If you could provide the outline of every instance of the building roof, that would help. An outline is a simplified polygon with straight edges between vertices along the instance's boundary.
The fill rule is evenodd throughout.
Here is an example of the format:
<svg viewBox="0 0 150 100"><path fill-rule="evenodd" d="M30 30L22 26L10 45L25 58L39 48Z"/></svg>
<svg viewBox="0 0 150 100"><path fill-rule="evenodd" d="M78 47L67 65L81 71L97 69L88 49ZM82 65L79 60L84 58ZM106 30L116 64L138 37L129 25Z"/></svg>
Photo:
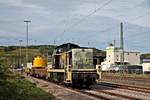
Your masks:
<svg viewBox="0 0 150 100"><path fill-rule="evenodd" d="M87 47L81 47L78 45L71 43L66 43L61 45L60 45L55 48L55 54L57 54L71 50L72 49L79 48L83 49L81 48L86 49L93 49L94 56L97 56L106 57L106 52L95 48Z"/></svg>
<svg viewBox="0 0 150 100"><path fill-rule="evenodd" d="M112 50L115 51L113 50L120 51L121 49L122 48L111 46L109 46L105 49L108 50ZM128 51L124 50L124 53L139 53L141 52L133 51Z"/></svg>

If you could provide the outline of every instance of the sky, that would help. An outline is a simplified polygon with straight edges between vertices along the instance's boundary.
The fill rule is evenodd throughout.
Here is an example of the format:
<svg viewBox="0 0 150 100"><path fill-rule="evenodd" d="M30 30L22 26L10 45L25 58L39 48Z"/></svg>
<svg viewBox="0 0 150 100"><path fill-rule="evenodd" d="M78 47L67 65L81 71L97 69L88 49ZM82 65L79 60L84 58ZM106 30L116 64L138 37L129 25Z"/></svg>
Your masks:
<svg viewBox="0 0 150 100"><path fill-rule="evenodd" d="M116 45L119 46L120 38L120 23L123 22L124 28L124 35L125 49L131 51L138 51L144 53L150 52L150 0L0 0L0 45L19 45L19 40L23 40L22 45L26 45L26 26L23 20L30 20L33 22L29 23L29 45L48 44L55 44L57 45L70 42L83 46L95 47L99 49L105 50L109 43L111 43L116 39Z"/></svg>

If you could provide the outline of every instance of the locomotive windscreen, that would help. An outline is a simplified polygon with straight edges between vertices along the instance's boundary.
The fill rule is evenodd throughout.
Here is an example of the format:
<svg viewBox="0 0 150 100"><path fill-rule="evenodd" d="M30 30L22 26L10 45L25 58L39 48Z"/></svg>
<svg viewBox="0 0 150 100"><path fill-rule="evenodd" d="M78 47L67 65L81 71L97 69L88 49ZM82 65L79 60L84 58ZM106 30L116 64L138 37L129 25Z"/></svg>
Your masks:
<svg viewBox="0 0 150 100"><path fill-rule="evenodd" d="M84 49L72 49L72 63L73 69L93 69L94 68L93 63L93 50L91 49L86 49L82 48Z"/></svg>

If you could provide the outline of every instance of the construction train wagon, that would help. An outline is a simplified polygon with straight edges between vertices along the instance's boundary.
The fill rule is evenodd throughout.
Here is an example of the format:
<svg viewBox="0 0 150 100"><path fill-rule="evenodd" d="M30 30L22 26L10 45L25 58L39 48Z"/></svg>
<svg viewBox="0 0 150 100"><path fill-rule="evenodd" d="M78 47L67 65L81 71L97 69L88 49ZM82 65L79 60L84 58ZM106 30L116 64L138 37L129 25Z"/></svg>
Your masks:
<svg viewBox="0 0 150 100"><path fill-rule="evenodd" d="M47 72L47 59L43 57L38 56L34 58L32 62L32 68L30 74L32 76L40 78L46 78Z"/></svg>

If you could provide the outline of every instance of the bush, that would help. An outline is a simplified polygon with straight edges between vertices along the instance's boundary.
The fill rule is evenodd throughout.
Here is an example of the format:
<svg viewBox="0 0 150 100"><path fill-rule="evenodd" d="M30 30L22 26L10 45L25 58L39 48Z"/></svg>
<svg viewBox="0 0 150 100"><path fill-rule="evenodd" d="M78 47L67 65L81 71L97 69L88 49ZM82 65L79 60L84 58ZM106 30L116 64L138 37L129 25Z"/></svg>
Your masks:
<svg viewBox="0 0 150 100"><path fill-rule="evenodd" d="M10 71L8 67L6 67L4 63L1 62L0 65L0 81L3 81L10 78L12 76L13 76L11 71Z"/></svg>
<svg viewBox="0 0 150 100"><path fill-rule="evenodd" d="M4 83L6 84L0 84L0 100L50 100L54 99L54 97L48 93L47 93L42 90L38 88L33 84L26 80L10 80L6 82Z"/></svg>
<svg viewBox="0 0 150 100"><path fill-rule="evenodd" d="M8 67L4 66L4 64L0 64L0 100L49 100L54 99L54 96L51 95L36 87L35 85L28 81L24 79L17 79L18 76L14 74L10 71Z"/></svg>

